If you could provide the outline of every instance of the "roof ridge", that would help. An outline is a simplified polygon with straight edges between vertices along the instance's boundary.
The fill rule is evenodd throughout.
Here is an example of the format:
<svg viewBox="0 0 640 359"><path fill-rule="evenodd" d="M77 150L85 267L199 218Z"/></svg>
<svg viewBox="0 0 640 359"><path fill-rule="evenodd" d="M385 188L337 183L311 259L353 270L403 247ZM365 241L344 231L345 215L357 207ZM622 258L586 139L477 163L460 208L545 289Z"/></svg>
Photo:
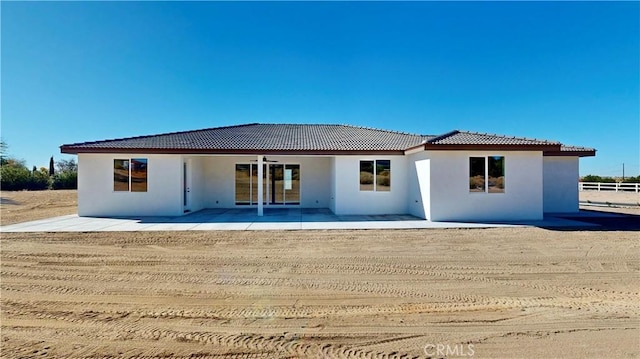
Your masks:
<svg viewBox="0 0 640 359"><path fill-rule="evenodd" d="M169 132L151 135L144 135L128 137L116 138L84 142L80 142L68 144L66 144L63 146L86 145L95 144L100 143L139 139L149 138L162 136L182 134L200 132L205 131L232 128L245 127L249 126L258 125L261 123L249 123L247 124L243 124L226 126L214 127L193 130L179 131Z"/></svg>
<svg viewBox="0 0 640 359"><path fill-rule="evenodd" d="M536 138L524 137L508 135L503 135L492 133L486 133L462 130L457 132L475 135L479 135L492 136L501 138L516 139L531 141L540 142L545 142L551 144L561 144L561 142L553 140L538 139Z"/></svg>
<svg viewBox="0 0 640 359"><path fill-rule="evenodd" d="M306 126L338 126L376 131L397 134L408 135L421 137L430 136L426 135L401 131L390 130L381 128L377 128L366 126L346 124L347 123L255 123L258 125L276 125L280 126L283 125Z"/></svg>
<svg viewBox="0 0 640 359"><path fill-rule="evenodd" d="M402 131L397 131L379 128L370 127L366 126L359 126L346 124L342 124L342 126L354 128L358 128L362 129L371 130L390 133L397 134L407 135L423 137L423 135L415 133L411 133Z"/></svg>
<svg viewBox="0 0 640 359"><path fill-rule="evenodd" d="M439 141L456 134L462 132L456 129L451 131L450 131L441 135L438 135L431 139L426 142L427 143L434 143Z"/></svg>

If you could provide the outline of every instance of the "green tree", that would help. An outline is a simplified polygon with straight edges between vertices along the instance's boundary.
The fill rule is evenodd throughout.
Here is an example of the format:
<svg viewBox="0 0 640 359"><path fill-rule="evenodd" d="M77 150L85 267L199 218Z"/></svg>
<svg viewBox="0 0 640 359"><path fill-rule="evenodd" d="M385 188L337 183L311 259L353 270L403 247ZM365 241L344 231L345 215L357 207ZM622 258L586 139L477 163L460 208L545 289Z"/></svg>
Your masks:
<svg viewBox="0 0 640 359"><path fill-rule="evenodd" d="M31 178L31 172L26 166L23 161L16 160L11 158L4 158L3 163L0 167L0 188L3 190L20 190L27 189L29 186Z"/></svg>
<svg viewBox="0 0 640 359"><path fill-rule="evenodd" d="M66 160L63 159L56 162L56 170L59 172L77 172L78 169L77 164L73 158L69 160Z"/></svg>
<svg viewBox="0 0 640 359"><path fill-rule="evenodd" d="M640 175L636 177L633 177L633 176L625 178L626 179L622 182L625 183L640 183Z"/></svg>
<svg viewBox="0 0 640 359"><path fill-rule="evenodd" d="M6 158L6 152L8 148L8 146L5 141L1 140L0 141L0 165L4 165L7 159Z"/></svg>
<svg viewBox="0 0 640 359"><path fill-rule="evenodd" d="M77 189L77 172L68 171L64 172L58 172L53 176L52 189Z"/></svg>
<svg viewBox="0 0 640 359"><path fill-rule="evenodd" d="M31 174L29 184L27 189L32 190L44 190L49 189L51 183L51 179L46 168L42 167L40 170L36 170L34 165L34 170Z"/></svg>
<svg viewBox="0 0 640 359"><path fill-rule="evenodd" d="M56 172L53 177L52 184L52 189L77 189L77 174L78 168L77 164L73 158L69 160L61 160L56 163Z"/></svg>

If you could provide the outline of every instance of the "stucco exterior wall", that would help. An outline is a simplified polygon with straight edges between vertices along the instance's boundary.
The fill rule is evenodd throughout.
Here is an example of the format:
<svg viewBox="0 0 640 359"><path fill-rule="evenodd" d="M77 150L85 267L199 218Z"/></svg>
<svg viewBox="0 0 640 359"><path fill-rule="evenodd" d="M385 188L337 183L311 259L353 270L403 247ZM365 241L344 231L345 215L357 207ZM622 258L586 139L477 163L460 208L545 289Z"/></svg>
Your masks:
<svg viewBox="0 0 640 359"><path fill-rule="evenodd" d="M199 158L202 169L203 191L198 191L198 195L203 199L203 208L235 208L235 165L243 163L256 163L251 161L256 160L257 156L203 156ZM278 161L278 164L300 164L300 183L301 189L300 193L301 207L308 208L328 208L330 204L331 172L331 163L329 157L304 157L268 156L269 160Z"/></svg>
<svg viewBox="0 0 640 359"><path fill-rule="evenodd" d="M579 193L578 189L579 171L579 157L551 156L545 156L543 163L544 201L544 212L555 213L571 213L579 211Z"/></svg>
<svg viewBox="0 0 640 359"><path fill-rule="evenodd" d="M162 155L118 154L79 154L78 159L78 215L83 216L174 216L182 214L181 197L181 170L182 162L180 156ZM130 158L148 158L148 187L147 192L126 192L113 190L113 159L128 159Z"/></svg>
<svg viewBox="0 0 640 359"><path fill-rule="evenodd" d="M280 164L300 164L301 208L329 208L336 214L410 214L435 221L475 221L530 220L541 219L543 212L566 212L577 211L578 197L576 181L578 172L578 157L543 157L541 152L523 151L502 152L468 151L424 151L405 156L338 156L332 157L268 156ZM78 158L79 168L78 211L81 216L174 216L183 214L183 162L188 165L189 209L195 211L205 208L225 208L244 207L235 205L235 164L252 162L257 156L218 156L80 154ZM470 193L468 188L469 180L469 156L505 156L505 193ZM113 159L148 158L148 192L113 192ZM391 191L360 191L360 160L391 160Z"/></svg>
<svg viewBox="0 0 640 359"><path fill-rule="evenodd" d="M407 159L408 163L407 184L407 213L423 219L430 219L430 189L431 167L430 161L425 151L420 152L408 155Z"/></svg>
<svg viewBox="0 0 640 359"><path fill-rule="evenodd" d="M187 163L187 187L189 188L187 204L187 209L192 212L194 212L208 207L207 198L202 195L206 190L206 180L204 171L205 167L205 157L193 156L183 156L183 161Z"/></svg>
<svg viewBox="0 0 640 359"><path fill-rule="evenodd" d="M406 156L335 156L335 208L334 213L339 214L406 214L408 210L407 205L408 161ZM360 160L391 160L391 187L389 192L360 191Z"/></svg>
<svg viewBox="0 0 640 359"><path fill-rule="evenodd" d="M533 151L492 152L482 151L429 151L426 157L430 158L431 168L430 193L431 204L430 208L432 221L487 221L520 220L537 220L543 218L543 157L541 152ZM505 193L469 193L469 160L470 156L505 156Z"/></svg>

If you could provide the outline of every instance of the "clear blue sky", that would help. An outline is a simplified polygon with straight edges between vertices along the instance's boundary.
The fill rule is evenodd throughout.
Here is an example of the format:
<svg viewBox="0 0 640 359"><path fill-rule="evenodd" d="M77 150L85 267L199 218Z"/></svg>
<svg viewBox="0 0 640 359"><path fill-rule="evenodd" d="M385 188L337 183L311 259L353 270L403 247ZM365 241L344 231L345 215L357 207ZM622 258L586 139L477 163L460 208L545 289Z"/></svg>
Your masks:
<svg viewBox="0 0 640 359"><path fill-rule="evenodd" d="M451 2L364 3L328 2L231 3L227 2L1 2L1 135L13 156L27 160L27 165L47 166L49 157L64 158L57 149L61 144L255 122L272 123L342 123L426 134L438 134L456 129L558 140L564 143L596 147L597 157L581 159L581 174L619 175L625 162L628 175L640 175L640 2L601 3L597 2Z"/></svg>

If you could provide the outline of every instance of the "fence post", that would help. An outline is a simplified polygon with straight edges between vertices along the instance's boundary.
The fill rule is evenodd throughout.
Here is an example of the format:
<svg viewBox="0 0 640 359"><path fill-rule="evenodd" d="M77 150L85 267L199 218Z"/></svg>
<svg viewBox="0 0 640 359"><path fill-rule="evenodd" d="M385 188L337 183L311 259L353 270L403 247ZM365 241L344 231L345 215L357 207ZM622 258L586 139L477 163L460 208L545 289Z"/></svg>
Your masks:
<svg viewBox="0 0 640 359"><path fill-rule="evenodd" d="M597 190L600 191L601 190L600 186L601 184L599 181L597 184Z"/></svg>

